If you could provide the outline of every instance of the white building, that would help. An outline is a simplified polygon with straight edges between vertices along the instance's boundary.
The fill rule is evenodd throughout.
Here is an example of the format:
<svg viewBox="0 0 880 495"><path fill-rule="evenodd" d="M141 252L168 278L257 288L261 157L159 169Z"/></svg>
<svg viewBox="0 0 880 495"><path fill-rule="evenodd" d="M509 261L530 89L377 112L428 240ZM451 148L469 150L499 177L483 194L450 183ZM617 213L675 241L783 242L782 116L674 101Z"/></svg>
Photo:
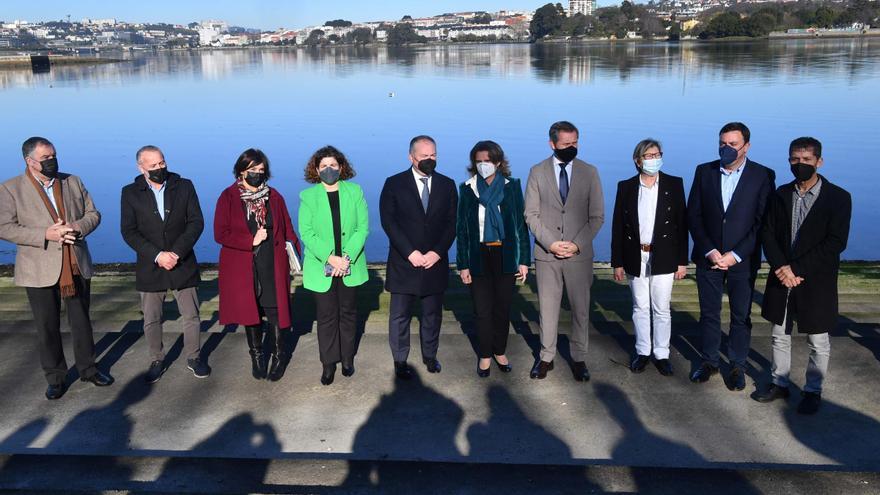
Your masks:
<svg viewBox="0 0 880 495"><path fill-rule="evenodd" d="M207 46L212 45L218 42L221 33L217 30L208 28L201 27L198 29L199 41L200 46Z"/></svg>
<svg viewBox="0 0 880 495"><path fill-rule="evenodd" d="M473 25L471 26L456 26L449 28L447 35L449 39L455 39L465 35L471 35L479 37L483 37L494 36L499 39L506 36L513 37L514 33L511 27L507 25Z"/></svg>
<svg viewBox="0 0 880 495"><path fill-rule="evenodd" d="M596 0L570 0L569 3L568 16L571 17L579 13L587 16L592 15L597 8L597 4Z"/></svg>

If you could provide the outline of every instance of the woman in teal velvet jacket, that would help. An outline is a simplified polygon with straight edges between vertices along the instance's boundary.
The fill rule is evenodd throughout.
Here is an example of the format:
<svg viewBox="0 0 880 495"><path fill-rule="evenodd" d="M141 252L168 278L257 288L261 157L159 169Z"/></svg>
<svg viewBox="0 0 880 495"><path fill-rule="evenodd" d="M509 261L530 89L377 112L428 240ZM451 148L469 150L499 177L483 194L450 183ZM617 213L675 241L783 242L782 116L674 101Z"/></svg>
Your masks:
<svg viewBox="0 0 880 495"><path fill-rule="evenodd" d="M502 372L511 372L511 367L506 355L511 301L517 279L525 281L530 265L530 238L524 219L524 203L520 180L510 178L510 169L501 146L491 141L480 141L470 151L470 179L460 186L457 219L457 266L463 283L470 287L475 310L479 346L478 377L489 377L492 357Z"/></svg>
<svg viewBox="0 0 880 495"><path fill-rule="evenodd" d="M315 294L318 338L320 357L323 367L320 383L329 386L333 381L337 363L342 362L342 374L347 377L353 375L356 340L356 307L357 287L367 281L368 275L364 247L369 232L367 206L361 187L346 180L354 177L355 173L345 156L333 146L327 146L316 151L305 168L305 180L316 185L300 192L299 225L301 234L300 238L305 245L303 261L303 286Z"/></svg>

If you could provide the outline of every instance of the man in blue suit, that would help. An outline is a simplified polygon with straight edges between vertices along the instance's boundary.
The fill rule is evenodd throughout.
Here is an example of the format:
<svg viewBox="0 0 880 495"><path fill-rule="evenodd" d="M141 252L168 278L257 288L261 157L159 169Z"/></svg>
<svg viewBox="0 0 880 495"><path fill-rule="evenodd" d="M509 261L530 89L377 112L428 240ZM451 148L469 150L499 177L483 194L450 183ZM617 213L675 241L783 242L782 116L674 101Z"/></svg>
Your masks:
<svg viewBox="0 0 880 495"><path fill-rule="evenodd" d="M760 233L768 197L775 189L775 172L747 158L750 145L750 131L743 123L735 122L724 125L719 134L719 159L699 165L696 169L688 201L688 224L694 243L691 259L695 262L700 306L700 325L703 341L703 364L689 377L693 383L707 382L719 369L722 332L720 319L723 293L726 287L729 299L730 315L729 347L728 354L732 367L727 377L727 385L730 390L743 390L745 386L745 373L752 326L750 317L752 297L756 276L761 262Z"/></svg>

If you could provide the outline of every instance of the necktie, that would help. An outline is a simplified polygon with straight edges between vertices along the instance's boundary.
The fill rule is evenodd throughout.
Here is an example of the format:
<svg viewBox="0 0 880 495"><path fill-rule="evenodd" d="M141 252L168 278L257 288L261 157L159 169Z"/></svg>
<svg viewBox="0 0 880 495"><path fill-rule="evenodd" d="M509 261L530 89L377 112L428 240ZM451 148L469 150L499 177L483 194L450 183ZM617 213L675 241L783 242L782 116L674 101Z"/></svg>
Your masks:
<svg viewBox="0 0 880 495"><path fill-rule="evenodd" d="M423 186L421 194L421 199L423 208L427 213L429 201L429 197L428 178L420 178L419 180L422 182Z"/></svg>
<svg viewBox="0 0 880 495"><path fill-rule="evenodd" d="M559 190L562 203L565 205L569 191L569 186L568 175L566 169L567 163L560 163L559 184Z"/></svg>

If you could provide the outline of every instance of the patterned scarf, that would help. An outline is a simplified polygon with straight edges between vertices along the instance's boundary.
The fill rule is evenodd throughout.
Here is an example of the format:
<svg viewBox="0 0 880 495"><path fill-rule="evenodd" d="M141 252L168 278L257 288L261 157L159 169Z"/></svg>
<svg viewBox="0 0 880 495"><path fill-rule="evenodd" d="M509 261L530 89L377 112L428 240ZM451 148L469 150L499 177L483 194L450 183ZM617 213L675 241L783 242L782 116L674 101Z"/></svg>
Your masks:
<svg viewBox="0 0 880 495"><path fill-rule="evenodd" d="M62 268L59 283L62 298L70 298L76 296L76 289L73 276L81 274L75 258L71 244L64 243L62 246ZM54 180L52 188L53 194L58 211L53 206L41 185L28 169L26 169L26 175L37 191L37 192L51 216L53 223L57 223L61 219L66 223L66 213L64 207L61 185L61 181L57 178Z"/></svg>
<svg viewBox="0 0 880 495"><path fill-rule="evenodd" d="M264 182L256 191L251 191L246 188L240 180L238 184L240 197L245 206L246 212L246 219L250 219L253 215L259 229L266 225L267 205L270 189Z"/></svg>

